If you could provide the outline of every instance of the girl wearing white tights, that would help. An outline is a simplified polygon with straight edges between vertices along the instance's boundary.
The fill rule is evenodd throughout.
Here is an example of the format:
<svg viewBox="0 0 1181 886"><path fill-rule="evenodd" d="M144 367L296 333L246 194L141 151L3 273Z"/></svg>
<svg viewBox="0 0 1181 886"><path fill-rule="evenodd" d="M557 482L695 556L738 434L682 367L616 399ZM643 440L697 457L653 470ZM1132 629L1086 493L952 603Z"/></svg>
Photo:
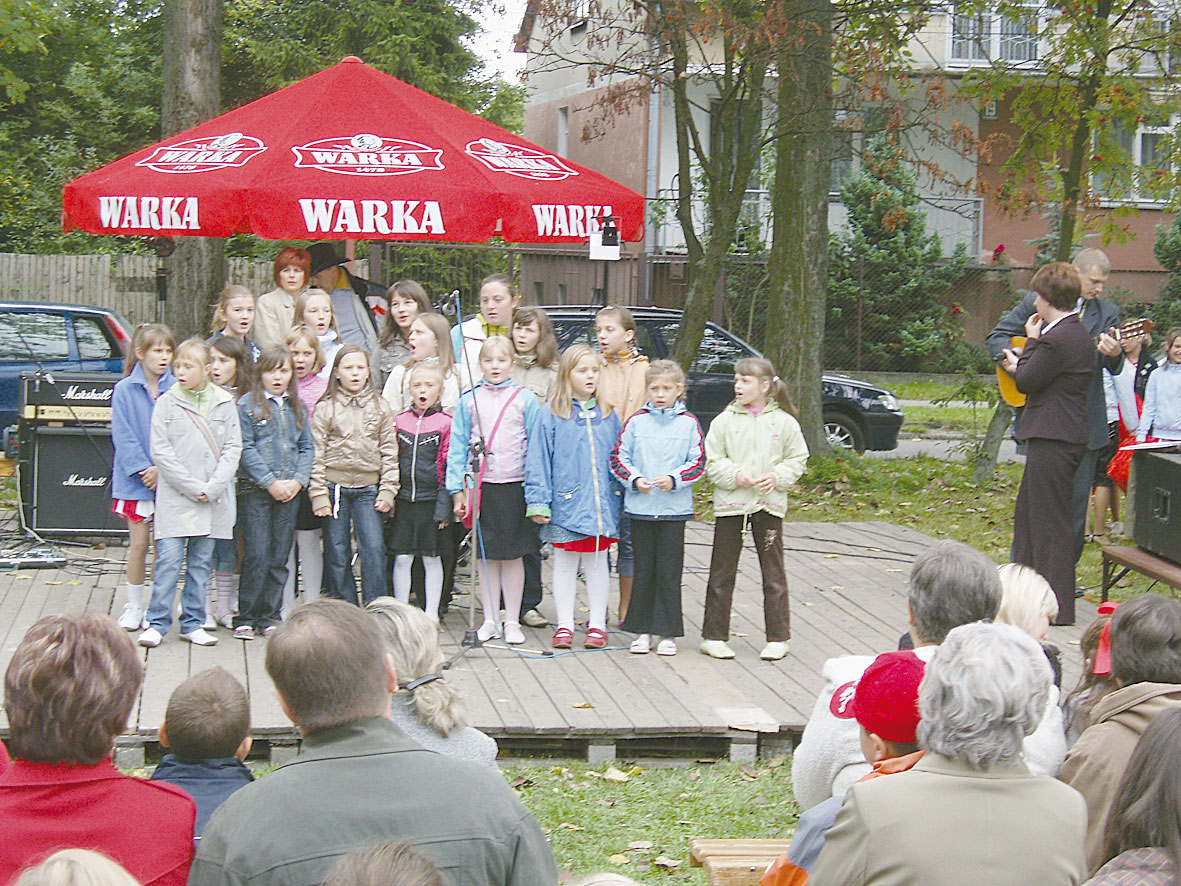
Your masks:
<svg viewBox="0 0 1181 886"><path fill-rule="evenodd" d="M552 587L558 624L552 640L553 648L563 649L572 647L577 574L580 564L585 578L589 615L584 648L602 648L607 644L606 621L609 589L608 548L617 538L623 491L609 470L609 457L621 432L620 418L595 400L601 364L597 354L586 345L574 345L562 354L552 395L541 411L527 457L525 494L528 516L541 526L541 538L554 544Z"/></svg>

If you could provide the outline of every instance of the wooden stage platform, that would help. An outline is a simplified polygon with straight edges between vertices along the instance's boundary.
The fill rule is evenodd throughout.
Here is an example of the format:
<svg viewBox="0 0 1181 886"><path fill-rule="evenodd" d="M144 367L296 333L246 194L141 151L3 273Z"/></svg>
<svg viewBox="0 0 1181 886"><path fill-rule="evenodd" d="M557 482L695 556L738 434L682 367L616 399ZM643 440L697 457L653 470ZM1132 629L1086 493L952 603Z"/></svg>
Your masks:
<svg viewBox="0 0 1181 886"><path fill-rule="evenodd" d="M802 730L821 685L820 668L827 658L844 654L872 654L894 648L906 626L906 589L911 560L935 540L913 530L883 522L859 523L786 523L784 528L793 628L790 656L778 663L761 662L757 655L764 642L757 559L749 542L741 560L732 625L736 661L715 661L697 652L713 527L699 522L688 526L683 598L687 634L676 657L634 656L626 650L631 638L613 629L610 648L544 656L553 629L525 629L527 644L518 650L485 647L467 652L446 674L466 694L469 722L497 738L505 754L584 756L591 760L663 756L752 758L759 752L787 752ZM249 690L256 744L278 761L292 753L298 738L281 710L263 663L266 641L238 642L221 629L219 646L199 649L180 640L175 627L160 647L144 651L146 683L120 748L123 762L131 765L153 746L170 692L188 673L217 664L235 674ZM124 549L114 546L104 549L65 548L72 560L68 568L0 572L0 671L4 668L27 627L44 614L89 609L118 615L124 599L118 564ZM1079 674L1078 637L1095 613L1095 604L1080 600L1077 627L1052 629L1052 638L1063 650L1064 686L1073 686ZM457 652L466 622L466 595L460 595L445 619L444 652ZM548 593L541 611L553 615Z"/></svg>

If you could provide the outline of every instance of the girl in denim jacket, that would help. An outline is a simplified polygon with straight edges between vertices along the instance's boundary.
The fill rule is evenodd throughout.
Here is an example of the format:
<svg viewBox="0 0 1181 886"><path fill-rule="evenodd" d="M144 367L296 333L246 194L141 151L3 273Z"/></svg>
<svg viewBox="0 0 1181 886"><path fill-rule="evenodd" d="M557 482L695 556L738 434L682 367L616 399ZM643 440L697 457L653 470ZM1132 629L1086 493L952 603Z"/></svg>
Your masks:
<svg viewBox="0 0 1181 886"><path fill-rule="evenodd" d="M257 361L254 389L240 398L238 406L243 445L237 494L238 518L244 549L239 596L239 614L234 617L234 637L250 641L258 633L268 637L277 626L299 504L298 497L309 481L314 451L310 425L295 382L293 358L283 345L265 348Z"/></svg>

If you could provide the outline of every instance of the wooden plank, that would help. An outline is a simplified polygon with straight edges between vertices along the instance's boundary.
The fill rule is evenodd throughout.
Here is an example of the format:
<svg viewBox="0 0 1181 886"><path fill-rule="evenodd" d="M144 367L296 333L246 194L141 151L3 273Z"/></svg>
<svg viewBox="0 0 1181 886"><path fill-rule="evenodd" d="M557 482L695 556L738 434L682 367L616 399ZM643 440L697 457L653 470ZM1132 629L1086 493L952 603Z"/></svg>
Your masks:
<svg viewBox="0 0 1181 886"><path fill-rule="evenodd" d="M243 647L244 664L247 689L251 705L252 730L256 735L291 731L293 725L282 709L275 686L265 668L265 655L267 640L261 636L251 641L229 638L224 641L227 645Z"/></svg>

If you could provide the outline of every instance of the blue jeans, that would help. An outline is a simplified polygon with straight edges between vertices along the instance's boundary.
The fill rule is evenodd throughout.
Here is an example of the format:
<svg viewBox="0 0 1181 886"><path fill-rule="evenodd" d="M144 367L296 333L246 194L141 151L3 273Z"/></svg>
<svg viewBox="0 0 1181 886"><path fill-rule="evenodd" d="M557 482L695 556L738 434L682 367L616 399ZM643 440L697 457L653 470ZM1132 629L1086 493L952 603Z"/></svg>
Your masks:
<svg viewBox="0 0 1181 886"><path fill-rule="evenodd" d="M358 603L355 586L348 578L351 571L352 550L350 534L355 534L361 566L362 602L367 603L378 597L389 594L381 515L376 509L377 485L351 488L328 483L328 492L335 509L335 516L327 520L324 527L324 590L326 595Z"/></svg>
<svg viewBox="0 0 1181 886"><path fill-rule="evenodd" d="M299 505L298 498L279 503L264 489L240 480L237 494L238 526L242 534L244 547L239 588L239 615L234 618L234 627L250 626L259 631L279 623L283 588L288 576L288 560L294 539L295 521Z"/></svg>
<svg viewBox="0 0 1181 886"><path fill-rule="evenodd" d="M238 535L241 529L240 517L239 521L235 528L234 537L227 539L215 539L212 561L212 569L217 572L226 573L233 573L238 572Z"/></svg>
<svg viewBox="0 0 1181 886"><path fill-rule="evenodd" d="M205 592L211 569L215 540L207 536L156 539L156 557L151 597L147 613L148 624L162 634L167 634L172 622L172 609L182 565L185 560L186 574L181 596L182 612L180 623L181 632L187 634L202 627L205 617Z"/></svg>

